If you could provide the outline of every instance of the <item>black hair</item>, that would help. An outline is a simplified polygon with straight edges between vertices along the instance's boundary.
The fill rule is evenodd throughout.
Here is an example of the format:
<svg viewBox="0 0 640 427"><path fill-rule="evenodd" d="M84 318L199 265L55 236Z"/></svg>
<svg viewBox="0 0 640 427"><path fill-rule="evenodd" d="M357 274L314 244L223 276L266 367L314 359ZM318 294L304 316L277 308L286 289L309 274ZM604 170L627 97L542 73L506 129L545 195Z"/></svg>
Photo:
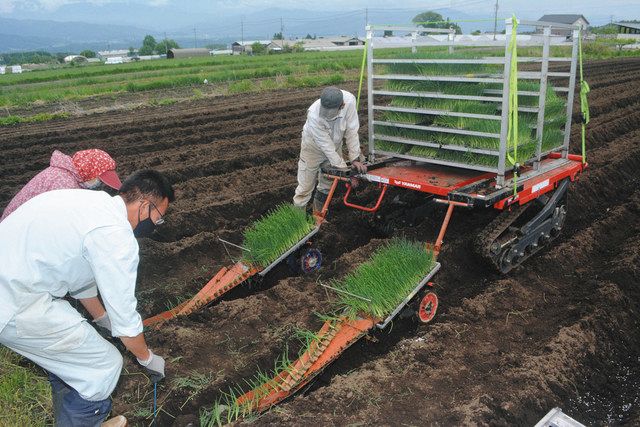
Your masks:
<svg viewBox="0 0 640 427"><path fill-rule="evenodd" d="M171 184L163 174L155 170L149 169L143 169L132 173L122 184L119 193L122 196L126 203L130 203L134 201L139 200L147 196L155 197L161 199L168 198L169 202L173 202L175 198L174 190Z"/></svg>

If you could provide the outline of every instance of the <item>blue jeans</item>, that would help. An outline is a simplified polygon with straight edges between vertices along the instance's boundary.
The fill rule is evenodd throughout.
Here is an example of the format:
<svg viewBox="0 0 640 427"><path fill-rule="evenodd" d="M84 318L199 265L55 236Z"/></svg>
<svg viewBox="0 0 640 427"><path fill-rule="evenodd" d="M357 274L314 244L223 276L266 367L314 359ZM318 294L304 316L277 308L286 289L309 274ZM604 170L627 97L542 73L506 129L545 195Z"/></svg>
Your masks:
<svg viewBox="0 0 640 427"><path fill-rule="evenodd" d="M110 398L99 401L89 401L81 397L76 390L70 387L59 378L53 374L49 372L49 380L51 384L56 427L99 427L108 415L111 410L112 403Z"/></svg>

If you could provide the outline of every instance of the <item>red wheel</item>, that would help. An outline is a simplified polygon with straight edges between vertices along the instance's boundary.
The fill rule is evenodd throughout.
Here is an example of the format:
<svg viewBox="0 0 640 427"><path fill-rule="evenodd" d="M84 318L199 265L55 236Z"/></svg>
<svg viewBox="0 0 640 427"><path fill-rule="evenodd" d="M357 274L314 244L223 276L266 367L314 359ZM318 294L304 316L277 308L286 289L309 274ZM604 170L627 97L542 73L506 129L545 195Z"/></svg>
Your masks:
<svg viewBox="0 0 640 427"><path fill-rule="evenodd" d="M436 313L438 306L438 298L436 294L432 292L429 292L421 299L418 310L417 314L418 318L421 323L427 323L431 321L434 317Z"/></svg>

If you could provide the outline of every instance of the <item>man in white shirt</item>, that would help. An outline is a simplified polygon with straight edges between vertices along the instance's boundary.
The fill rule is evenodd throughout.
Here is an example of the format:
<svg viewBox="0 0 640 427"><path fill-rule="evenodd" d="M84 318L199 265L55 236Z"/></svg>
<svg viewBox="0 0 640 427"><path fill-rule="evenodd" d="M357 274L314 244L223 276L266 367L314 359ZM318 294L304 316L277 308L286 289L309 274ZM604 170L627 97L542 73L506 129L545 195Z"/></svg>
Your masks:
<svg viewBox="0 0 640 427"><path fill-rule="evenodd" d="M81 302L99 325L111 331L150 373L154 382L164 378L164 359L152 353L145 343L141 318L136 309L135 288L139 258L136 237L150 234L157 224L161 224L169 204L174 198L173 189L164 176L154 170L142 170L133 174L123 183L118 196L111 197L107 193L75 189L50 191L30 199L0 224L0 343L28 358L49 372L53 391L56 426L99 426L111 409L110 396L118 381L123 361L115 347L103 338L88 323L63 297L67 294Z"/></svg>
<svg viewBox="0 0 640 427"><path fill-rule="evenodd" d="M298 183L293 200L294 205L304 209L311 198L314 188L317 184L313 205L314 214L319 214L326 199L332 183L320 173L320 166L325 162L334 167L347 168L347 164L343 158L342 152L343 140L347 141L348 159L351 163L352 168L359 173L366 173L366 167L362 162L363 158L358 137L359 121L356 109L356 99L353 94L335 87L327 87L322 91L320 99L316 100L308 109L306 122L303 128L300 156L297 175Z"/></svg>

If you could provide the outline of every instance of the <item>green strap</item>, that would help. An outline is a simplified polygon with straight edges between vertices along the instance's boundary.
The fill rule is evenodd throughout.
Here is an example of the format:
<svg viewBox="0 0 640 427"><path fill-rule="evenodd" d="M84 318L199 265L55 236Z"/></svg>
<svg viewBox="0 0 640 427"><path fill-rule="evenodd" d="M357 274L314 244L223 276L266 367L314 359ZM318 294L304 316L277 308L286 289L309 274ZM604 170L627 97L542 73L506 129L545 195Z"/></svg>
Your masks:
<svg viewBox="0 0 640 427"><path fill-rule="evenodd" d="M582 44L582 38L581 29L580 29L578 42L579 48L580 85L581 124L582 164L586 164L586 126L590 120L590 114L588 102L588 94L590 91L590 87L583 77L583 67Z"/></svg>
<svg viewBox="0 0 640 427"><path fill-rule="evenodd" d="M511 53L510 76L509 85L509 92L507 146L507 159L515 166L517 163L518 134L518 70L517 47L517 29L518 23L514 14L512 20L513 25L511 37L509 45L509 50ZM514 168L513 183L513 194L517 196L517 173ZM513 148L512 153L509 147Z"/></svg>
<svg viewBox="0 0 640 427"><path fill-rule="evenodd" d="M362 60L360 76L358 92L357 99L356 110L359 110L359 105L362 88L364 74L366 62L368 46L369 40L366 40L365 42Z"/></svg>

